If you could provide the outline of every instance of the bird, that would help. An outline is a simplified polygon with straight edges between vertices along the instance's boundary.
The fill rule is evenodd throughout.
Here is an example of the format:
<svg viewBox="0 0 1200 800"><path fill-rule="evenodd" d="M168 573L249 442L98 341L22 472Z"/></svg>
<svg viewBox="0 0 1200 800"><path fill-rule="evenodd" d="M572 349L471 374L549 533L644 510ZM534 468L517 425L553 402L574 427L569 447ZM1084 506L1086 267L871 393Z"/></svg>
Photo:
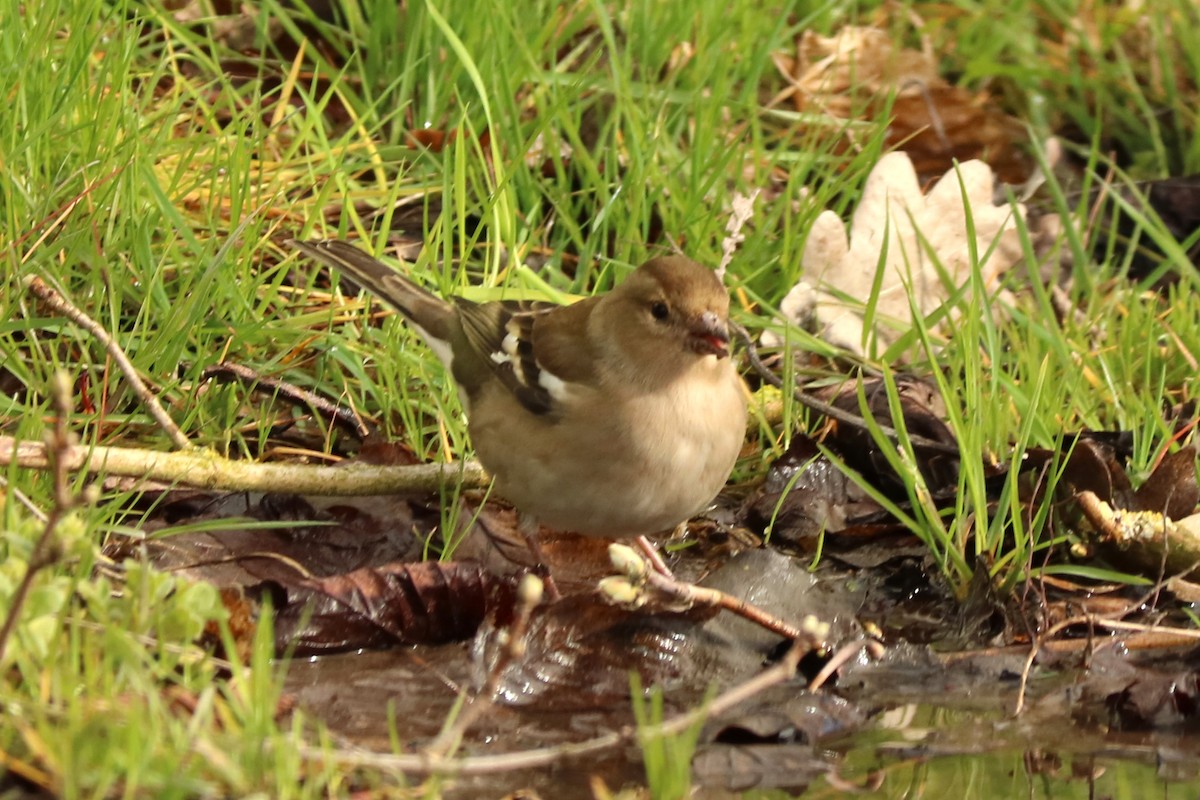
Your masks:
<svg viewBox="0 0 1200 800"><path fill-rule="evenodd" d="M496 301L477 303L462 297L441 298L349 242L333 239L306 241L291 239L288 243L303 254L340 271L397 309L448 369L464 400L469 436L479 462L493 477L495 491L518 509L521 531L534 549L539 527L591 536L635 539L651 550L645 535L669 531L707 508L727 482L743 445L747 418L746 390L730 355L729 294L714 271L681 255L651 257L610 291L564 305Z"/></svg>

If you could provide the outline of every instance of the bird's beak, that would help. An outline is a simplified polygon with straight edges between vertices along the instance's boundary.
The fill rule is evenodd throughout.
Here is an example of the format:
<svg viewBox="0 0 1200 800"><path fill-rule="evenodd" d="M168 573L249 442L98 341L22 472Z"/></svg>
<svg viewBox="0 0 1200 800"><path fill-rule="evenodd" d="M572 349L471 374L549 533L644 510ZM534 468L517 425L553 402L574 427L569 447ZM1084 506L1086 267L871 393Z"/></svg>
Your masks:
<svg viewBox="0 0 1200 800"><path fill-rule="evenodd" d="M710 311L703 314L693 322L689 329L688 342L689 347L695 352L702 355L714 355L719 359L729 355L729 344L730 340L728 328L716 313Z"/></svg>

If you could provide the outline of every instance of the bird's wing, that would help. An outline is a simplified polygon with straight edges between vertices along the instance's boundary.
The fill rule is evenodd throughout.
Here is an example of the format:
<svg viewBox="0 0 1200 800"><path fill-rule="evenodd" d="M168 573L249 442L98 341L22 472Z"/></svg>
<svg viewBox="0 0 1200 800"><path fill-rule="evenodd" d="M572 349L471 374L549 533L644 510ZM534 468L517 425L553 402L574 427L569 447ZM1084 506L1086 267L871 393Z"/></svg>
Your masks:
<svg viewBox="0 0 1200 800"><path fill-rule="evenodd" d="M525 408L535 415L554 415L571 389L572 384L586 383L590 376L590 363L593 355L586 346L586 316L595 299L588 299L568 306L524 301L491 302L480 304L455 297L463 332L468 342Z"/></svg>

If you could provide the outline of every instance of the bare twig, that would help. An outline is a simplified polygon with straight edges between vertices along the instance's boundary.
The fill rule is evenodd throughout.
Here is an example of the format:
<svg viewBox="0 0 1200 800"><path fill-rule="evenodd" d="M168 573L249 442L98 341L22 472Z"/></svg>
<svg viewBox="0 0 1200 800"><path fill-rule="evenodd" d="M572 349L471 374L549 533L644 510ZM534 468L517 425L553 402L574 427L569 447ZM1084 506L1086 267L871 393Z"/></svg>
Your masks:
<svg viewBox="0 0 1200 800"><path fill-rule="evenodd" d="M176 447L183 450L190 449L192 444L170 417L157 398L147 387L135 368L116 341L103 327L37 276L29 275L22 280L25 287L54 310L82 327L101 343L124 375L136 395L145 405L151 415L168 435Z"/></svg>
<svg viewBox="0 0 1200 800"><path fill-rule="evenodd" d="M405 491L423 492L434 491L451 479L468 488L485 487L490 479L477 462L388 466L353 464L344 467L245 462L226 459L210 451L192 448L187 452L164 452L133 448L71 445L63 450L62 460L66 468L227 491L280 491L327 496L360 496L390 494ZM31 469L50 469L51 457L45 444L0 436L0 467L12 464Z"/></svg>
<svg viewBox="0 0 1200 800"><path fill-rule="evenodd" d="M503 642L499 656L489 671L485 684L475 696L469 700L459 716L440 733L425 749L425 754L434 764L441 763L458 748L466 731L484 714L495 705L496 697L503 674L510 664L523 658L526 649L528 625L532 612L542 600L543 586L541 579L531 574L526 574L522 579L517 595L517 602L513 622L503 634Z"/></svg>
<svg viewBox="0 0 1200 800"><path fill-rule="evenodd" d="M1105 614L1080 614L1060 621L1032 640L1022 671L1017 698L1012 716L1018 716L1023 712L1029 674L1039 651L1051 643L1052 637L1073 626L1084 624L1089 626L1088 646L1095 644L1090 631L1095 628L1141 632L1168 632L1176 637L1171 644L1176 646L1181 640L1190 641L1200 640L1200 631L1124 622L1121 618L1142 608L1161 590L1160 582L1156 582L1150 591L1138 599L1127 604L1124 608Z"/></svg>
<svg viewBox="0 0 1200 800"><path fill-rule="evenodd" d="M616 543L609 546L610 560L621 575L604 579L599 586L605 596L622 605L643 605L647 600L645 589L686 607L709 607L727 610L780 636L809 644L810 649L825 648L829 626L813 617L807 617L799 628L746 601L718 590L680 581L653 569L645 558L628 546Z"/></svg>
<svg viewBox="0 0 1200 800"><path fill-rule="evenodd" d="M1200 631L1194 629L1092 619L1091 623L1097 628L1129 632L1119 639L1113 638L1102 640L1073 639L1039 640L1037 647L1038 651L1060 656L1080 654L1090 647L1120 644L1127 652L1146 651L1159 651L1172 648L1192 647L1200 643ZM1028 655L1029 644L1015 644L936 654L938 661L947 666L957 664L970 659ZM1075 617L1075 623L1085 622L1087 618Z"/></svg>
<svg viewBox="0 0 1200 800"><path fill-rule="evenodd" d="M871 430L862 417L829 404L799 389L791 388L792 395L798 402L816 412L850 426L866 431ZM762 380L783 391L789 391L782 380L763 363L750 334L743 326L731 322L731 327L741 341L751 365ZM959 458L962 451L957 447L909 432L908 437L914 448L952 455ZM881 423L876 423L877 429L890 439L898 440L901 434L893 428Z"/></svg>
<svg viewBox="0 0 1200 800"><path fill-rule="evenodd" d="M885 652L882 644L874 639L866 638L861 638L843 646L836 651L809 684L808 689L815 692L824 685L833 674L862 650L867 650L871 658L879 659Z"/></svg>
<svg viewBox="0 0 1200 800"><path fill-rule="evenodd" d="M301 757L314 761L333 761L341 765L391 771L415 776L437 774L446 776L491 774L554 764L568 758L592 754L637 741L640 735L658 736L675 734L688 729L700 722L720 715L741 703L774 686L792 679L802 657L811 650L797 640L779 662L743 683L731 688L708 704L640 731L632 726L582 742L518 752L487 756L474 756L433 764L426 755L391 754L349 749L336 751L305 745L298 746L297 750Z"/></svg>
<svg viewBox="0 0 1200 800"><path fill-rule="evenodd" d="M374 432L372 427L351 409L336 404L327 399L285 381L260 375L248 367L241 365L224 362L207 367L202 373L201 378L227 379L231 377L243 382L251 389L275 394L296 405L306 405L347 429L361 440L366 438Z"/></svg>
<svg viewBox="0 0 1200 800"><path fill-rule="evenodd" d="M53 478L53 505L45 519L42 531L34 545L22 579L10 598L9 607L0 632L0 664L3 660L7 645L38 572L56 562L62 554L55 534L58 525L69 512L78 506L95 502L98 494L96 487L90 485L83 494L76 496L71 493L68 478L69 467L66 456L73 446L72 436L67 426L71 405L71 382L66 372L58 371L52 381L52 396L56 411L54 427L47 435L46 452Z"/></svg>
<svg viewBox="0 0 1200 800"><path fill-rule="evenodd" d="M29 498L26 494L16 487L11 485L7 479L2 475L0 475L0 487L8 496L17 500L38 522L45 523L48 519L47 514Z"/></svg>

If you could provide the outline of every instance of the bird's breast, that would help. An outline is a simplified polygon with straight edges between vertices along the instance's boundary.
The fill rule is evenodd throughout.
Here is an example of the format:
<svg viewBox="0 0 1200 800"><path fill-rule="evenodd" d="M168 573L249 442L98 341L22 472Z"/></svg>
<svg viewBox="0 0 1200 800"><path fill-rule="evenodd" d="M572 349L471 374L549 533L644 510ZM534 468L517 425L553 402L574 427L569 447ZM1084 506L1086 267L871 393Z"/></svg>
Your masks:
<svg viewBox="0 0 1200 800"><path fill-rule="evenodd" d="M525 415L514 425L520 404L506 402L502 395L480 398L471 411L471 433L480 460L496 478L497 492L553 529L616 537L635 536L669 529L707 507L728 479L744 439L746 412L740 381L726 361L719 370L709 370L653 392L625 393L586 391L578 393L571 404L553 419Z"/></svg>

